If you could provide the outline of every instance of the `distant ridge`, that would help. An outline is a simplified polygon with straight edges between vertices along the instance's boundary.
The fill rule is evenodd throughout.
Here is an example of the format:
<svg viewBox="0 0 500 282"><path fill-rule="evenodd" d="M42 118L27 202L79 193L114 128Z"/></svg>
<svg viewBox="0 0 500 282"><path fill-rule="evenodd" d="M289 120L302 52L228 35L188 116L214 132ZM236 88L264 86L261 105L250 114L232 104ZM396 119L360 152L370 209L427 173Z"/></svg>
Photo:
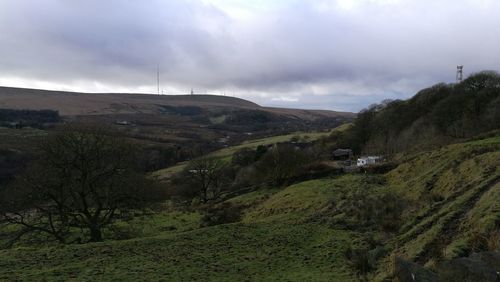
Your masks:
<svg viewBox="0 0 500 282"><path fill-rule="evenodd" d="M270 112L280 115L289 116L305 119L314 119L318 117L355 117L353 113L322 110L306 110L262 107L255 103L240 98L216 95L161 95L125 93L83 93L6 87L0 87L0 108L23 109L31 109L35 110L48 109L57 110L63 116L118 114L134 114L139 113L152 114L161 112L162 106L171 106L175 107L188 106L194 106L210 110L220 108L259 110Z"/></svg>
<svg viewBox="0 0 500 282"><path fill-rule="evenodd" d="M154 112L158 105L179 106L222 107L251 108L259 108L260 106L252 102L238 98L212 95L162 95L140 94L114 93L85 93L18 88L0 87L0 107L6 108L23 109L49 109L58 110L61 115L80 115L121 113Z"/></svg>

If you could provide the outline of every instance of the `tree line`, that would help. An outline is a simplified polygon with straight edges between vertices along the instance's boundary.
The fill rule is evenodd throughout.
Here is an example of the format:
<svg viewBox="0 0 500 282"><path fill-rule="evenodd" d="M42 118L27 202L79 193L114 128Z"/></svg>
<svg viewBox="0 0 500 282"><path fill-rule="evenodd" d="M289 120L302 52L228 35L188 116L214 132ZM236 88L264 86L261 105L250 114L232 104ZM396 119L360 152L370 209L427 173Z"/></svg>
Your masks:
<svg viewBox="0 0 500 282"><path fill-rule="evenodd" d="M10 126L10 124L15 123L17 127L29 126L38 128L42 127L46 123L55 123L61 121L58 111L48 110L27 110L5 109L0 109L0 126L5 125Z"/></svg>
<svg viewBox="0 0 500 282"><path fill-rule="evenodd" d="M353 126L345 132L333 135L330 139L340 147L350 147L357 153L378 153L389 154L404 151L412 148L447 143L475 136L479 134L500 128L500 76L497 72L485 71L470 76L462 82L457 84L446 84L442 83L420 91L415 96L408 100L386 100L378 104L374 104L360 112L354 122Z"/></svg>

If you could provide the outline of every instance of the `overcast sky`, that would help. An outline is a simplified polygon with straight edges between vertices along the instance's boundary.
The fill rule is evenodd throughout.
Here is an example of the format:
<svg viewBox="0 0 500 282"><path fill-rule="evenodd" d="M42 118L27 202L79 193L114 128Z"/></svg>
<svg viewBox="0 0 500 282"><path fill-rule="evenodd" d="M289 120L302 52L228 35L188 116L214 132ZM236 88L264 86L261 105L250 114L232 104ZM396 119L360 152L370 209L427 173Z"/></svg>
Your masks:
<svg viewBox="0 0 500 282"><path fill-rule="evenodd" d="M358 111L372 103L388 98L408 98L420 89L441 82L454 82L456 64L463 64L465 75L482 70L498 70L500 63L500 1L492 0L283 0L65 0L0 0L0 85L9 86L92 92L129 92L156 93L156 71L160 65L162 92L169 94L189 93L192 87L196 93L206 93L233 95L265 105L288 107Z"/></svg>

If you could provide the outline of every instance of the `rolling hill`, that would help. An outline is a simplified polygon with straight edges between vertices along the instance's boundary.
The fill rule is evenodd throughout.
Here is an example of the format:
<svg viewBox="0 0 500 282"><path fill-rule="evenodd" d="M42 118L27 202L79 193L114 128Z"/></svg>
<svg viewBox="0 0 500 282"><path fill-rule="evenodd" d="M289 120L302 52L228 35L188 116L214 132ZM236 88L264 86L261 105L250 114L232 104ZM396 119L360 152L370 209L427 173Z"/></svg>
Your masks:
<svg viewBox="0 0 500 282"><path fill-rule="evenodd" d="M286 109L262 107L252 102L237 98L213 95L158 95L136 94L94 94L0 87L0 124L24 124L25 133L31 125L37 123L35 110L56 110L61 117L60 122L67 124L89 124L109 127L117 134L131 140L146 152L143 161L148 170L156 170L189 159L192 155L214 151L232 145L236 145L248 140L303 131L307 132L328 130L344 123L352 121L354 113L314 110ZM10 141L20 134L14 130L3 130L0 146L10 150L20 149L15 142ZM49 131L60 124L50 124L46 127L41 120L39 125ZM22 117L28 115L30 124L26 124L24 119L15 119L16 116ZM16 115L12 110L24 110L26 113ZM2 120L2 110L11 114L3 115L8 120ZM31 148L40 141L34 138Z"/></svg>
<svg viewBox="0 0 500 282"><path fill-rule="evenodd" d="M275 114L281 116L310 120L321 118L331 118L340 117L353 118L355 114L347 112L340 112L321 110L311 110L268 108L260 106L252 102L242 99L233 97L214 95L164 95L99 93L93 94L18 88L0 87L0 108L23 109L39 110L44 109L56 110L63 116L99 115L114 114L159 114L163 112L165 107L199 107L206 110L213 111L220 109L235 109L258 110Z"/></svg>

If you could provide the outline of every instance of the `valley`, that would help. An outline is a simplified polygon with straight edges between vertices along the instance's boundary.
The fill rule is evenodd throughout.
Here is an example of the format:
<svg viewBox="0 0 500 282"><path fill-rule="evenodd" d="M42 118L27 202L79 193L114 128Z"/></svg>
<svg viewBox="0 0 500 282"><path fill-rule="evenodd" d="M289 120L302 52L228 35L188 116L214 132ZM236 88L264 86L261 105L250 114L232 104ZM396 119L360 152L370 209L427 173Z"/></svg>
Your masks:
<svg viewBox="0 0 500 282"><path fill-rule="evenodd" d="M482 123L497 118L498 89L487 86L471 95L463 92L470 79L457 86L436 86L423 90L409 100L391 102L374 106L353 116L310 112L316 118L291 116L292 110L269 112L264 108L247 115L248 107L257 107L238 100L240 108L228 110L216 96L217 106L207 108L205 104L168 106L176 114L159 111L132 113L61 115L60 121L0 130L4 166L3 183L4 210L0 234L0 280L126 280L202 281L208 279L215 281L253 280L266 281L403 281L412 276L429 281L451 281L472 275L486 279L494 273L499 249L500 189L500 134L495 123ZM13 203L25 204L14 191L22 179L16 176L41 177L26 164L37 164L37 154L44 154L52 158L61 144L71 147L93 137L110 149L131 144L133 166L159 157L150 150L159 146L176 146L190 151L183 157L165 154L166 162L158 161L139 168L138 179L130 179L152 191L135 195L142 206L127 205L110 206L111 216L103 222L97 238L79 225L66 224L62 214L56 213L50 218L36 221L32 212L12 217ZM486 97L484 111L442 112L440 104L464 98L460 103L473 103ZM356 165L356 158L367 154L384 155L383 162L362 166ZM23 116L43 115L35 107L23 112L8 112L19 118L18 124L34 121ZM351 148L354 155L342 160L335 159L333 152L340 148ZM44 232L45 221L61 216L55 223L59 233ZM96 209L79 211L78 204L73 212L83 216ZM478 125L461 123L469 114ZM427 138L409 139L417 130ZM23 223L38 224L34 230L23 228ZM383 123L395 116L399 117L398 123ZM64 174L67 170L54 167L55 172ZM236 118L253 122L232 123ZM207 141L216 139L216 145L208 146ZM450 119L446 124L440 119L444 115ZM467 265L467 271L460 270L459 264ZM14 224L25 216L28 221ZM193 149L193 143L204 146ZM25 195L37 195L34 190ZM108 169L106 164L97 171ZM226 117L217 118L222 111Z"/></svg>

